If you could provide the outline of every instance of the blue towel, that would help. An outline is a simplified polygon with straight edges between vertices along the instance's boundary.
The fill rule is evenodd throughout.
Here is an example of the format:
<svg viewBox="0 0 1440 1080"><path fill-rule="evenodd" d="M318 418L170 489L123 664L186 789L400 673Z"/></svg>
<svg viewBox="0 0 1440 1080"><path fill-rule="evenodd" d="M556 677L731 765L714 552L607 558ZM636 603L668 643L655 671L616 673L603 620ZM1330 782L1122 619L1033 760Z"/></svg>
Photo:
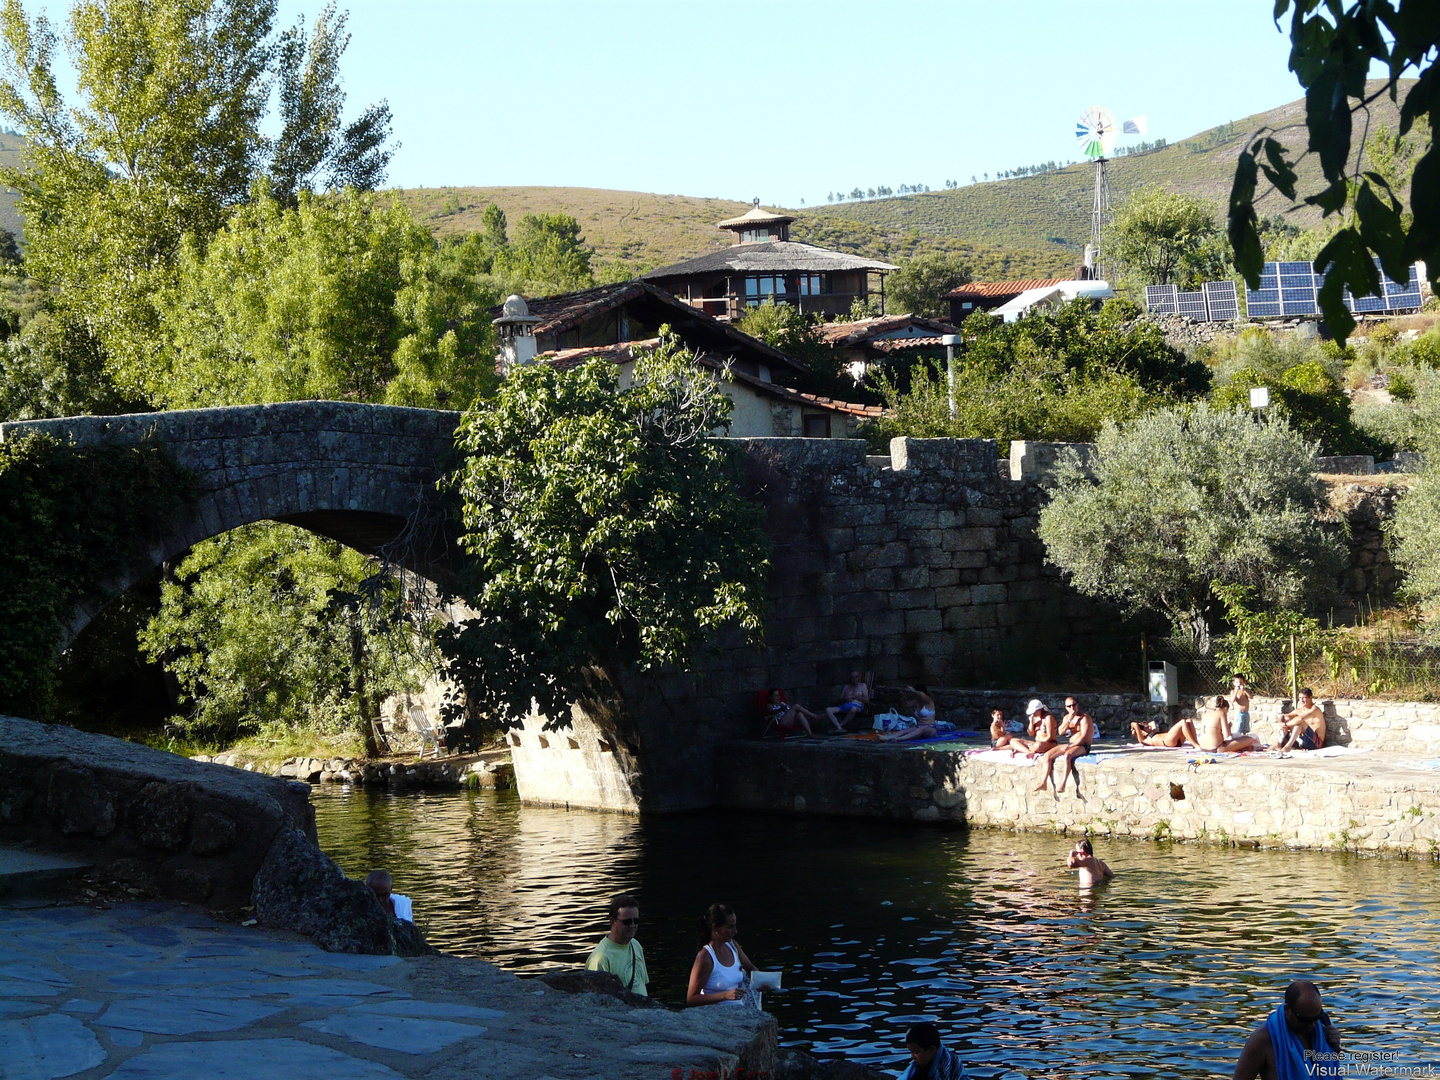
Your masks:
<svg viewBox="0 0 1440 1080"><path fill-rule="evenodd" d="M1310 1080L1321 1077L1341 1077L1344 1073L1340 1062L1325 1059L1306 1061L1304 1044L1290 1031L1285 1019L1285 1008L1283 1004L1266 1020L1279 1080ZM1317 1021L1314 1028L1313 1049L1319 1056L1335 1053L1326 1038L1323 1021Z"/></svg>
<svg viewBox="0 0 1440 1080"><path fill-rule="evenodd" d="M966 1075L963 1062L954 1054L942 1045L931 1064L929 1075L930 1080L965 1080ZM900 1075L899 1080L912 1080L915 1070L913 1061Z"/></svg>

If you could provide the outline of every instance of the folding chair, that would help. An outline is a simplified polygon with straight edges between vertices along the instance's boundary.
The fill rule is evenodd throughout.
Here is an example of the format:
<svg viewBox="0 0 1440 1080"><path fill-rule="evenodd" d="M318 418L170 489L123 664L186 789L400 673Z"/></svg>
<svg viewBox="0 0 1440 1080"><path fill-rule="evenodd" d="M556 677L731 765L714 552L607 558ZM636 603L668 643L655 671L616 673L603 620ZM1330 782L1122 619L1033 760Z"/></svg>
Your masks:
<svg viewBox="0 0 1440 1080"><path fill-rule="evenodd" d="M409 716L412 727L422 740L418 760L423 760L427 749L433 749L437 760L441 755L440 738L438 733L426 715L422 706L412 704L409 709Z"/></svg>
<svg viewBox="0 0 1440 1080"><path fill-rule="evenodd" d="M760 739L784 737L779 727L778 716L768 708L770 689L764 689L756 692L754 705L756 713L763 723ZM785 691L779 690L781 703L789 703Z"/></svg>

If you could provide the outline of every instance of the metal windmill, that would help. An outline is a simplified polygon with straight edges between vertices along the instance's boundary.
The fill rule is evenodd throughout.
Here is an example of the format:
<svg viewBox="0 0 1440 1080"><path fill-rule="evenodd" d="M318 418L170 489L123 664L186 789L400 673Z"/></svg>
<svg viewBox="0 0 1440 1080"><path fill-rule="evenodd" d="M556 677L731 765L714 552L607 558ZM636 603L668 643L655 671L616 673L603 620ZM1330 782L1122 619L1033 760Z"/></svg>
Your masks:
<svg viewBox="0 0 1440 1080"><path fill-rule="evenodd" d="M1085 264L1087 276L1098 278L1102 276L1101 267L1102 232L1110 213L1110 194L1107 171L1107 160L1113 148L1119 127L1112 113L1103 107L1093 106L1084 113L1077 123L1076 135L1081 155L1096 162L1095 186L1091 218L1091 237L1085 253Z"/></svg>

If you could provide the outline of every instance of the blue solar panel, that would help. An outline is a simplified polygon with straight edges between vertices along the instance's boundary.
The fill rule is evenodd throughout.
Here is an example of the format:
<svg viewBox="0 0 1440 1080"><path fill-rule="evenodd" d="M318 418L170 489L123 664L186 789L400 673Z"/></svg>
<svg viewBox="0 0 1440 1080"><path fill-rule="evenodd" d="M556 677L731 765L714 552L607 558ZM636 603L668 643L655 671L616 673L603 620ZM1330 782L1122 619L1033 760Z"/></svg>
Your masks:
<svg viewBox="0 0 1440 1080"><path fill-rule="evenodd" d="M1204 294L1210 321L1232 320L1238 318L1238 299L1234 281L1205 282L1202 288Z"/></svg>
<svg viewBox="0 0 1440 1080"><path fill-rule="evenodd" d="M1282 279L1287 278L1307 280L1313 279L1314 271L1312 264L1307 262L1283 262L1278 264L1279 273Z"/></svg>
<svg viewBox="0 0 1440 1080"><path fill-rule="evenodd" d="M1178 310L1177 287L1173 285L1147 286L1145 290L1147 311L1156 314L1175 314Z"/></svg>
<svg viewBox="0 0 1440 1080"><path fill-rule="evenodd" d="M1372 296L1350 296L1350 310L1359 313L1375 313L1390 310L1390 304L1384 296Z"/></svg>
<svg viewBox="0 0 1440 1080"><path fill-rule="evenodd" d="M1208 321L1208 314L1203 291L1177 293L1179 314L1197 321Z"/></svg>
<svg viewBox="0 0 1440 1080"><path fill-rule="evenodd" d="M1281 317L1283 313L1278 301L1267 301L1263 302L1250 299L1254 294L1247 292L1247 315L1252 318L1268 318Z"/></svg>

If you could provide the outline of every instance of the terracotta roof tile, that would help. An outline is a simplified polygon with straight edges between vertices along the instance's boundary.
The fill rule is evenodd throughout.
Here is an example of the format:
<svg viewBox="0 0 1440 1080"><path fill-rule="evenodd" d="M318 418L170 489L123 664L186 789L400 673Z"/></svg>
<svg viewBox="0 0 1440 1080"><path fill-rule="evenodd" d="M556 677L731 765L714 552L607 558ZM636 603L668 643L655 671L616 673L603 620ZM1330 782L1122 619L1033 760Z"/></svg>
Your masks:
<svg viewBox="0 0 1440 1080"><path fill-rule="evenodd" d="M884 347L878 339L889 333L914 327L930 331L932 336L959 333L959 329L946 322L908 314L898 314L853 321L828 323L818 327L819 334L826 343L833 346L871 343L879 347ZM901 342L910 339L894 339Z"/></svg>
<svg viewBox="0 0 1440 1080"><path fill-rule="evenodd" d="M1050 287L1071 279L1030 279L1006 282L973 282L959 287L946 294L950 298L968 298L973 297L986 298L1011 297L1031 289Z"/></svg>

